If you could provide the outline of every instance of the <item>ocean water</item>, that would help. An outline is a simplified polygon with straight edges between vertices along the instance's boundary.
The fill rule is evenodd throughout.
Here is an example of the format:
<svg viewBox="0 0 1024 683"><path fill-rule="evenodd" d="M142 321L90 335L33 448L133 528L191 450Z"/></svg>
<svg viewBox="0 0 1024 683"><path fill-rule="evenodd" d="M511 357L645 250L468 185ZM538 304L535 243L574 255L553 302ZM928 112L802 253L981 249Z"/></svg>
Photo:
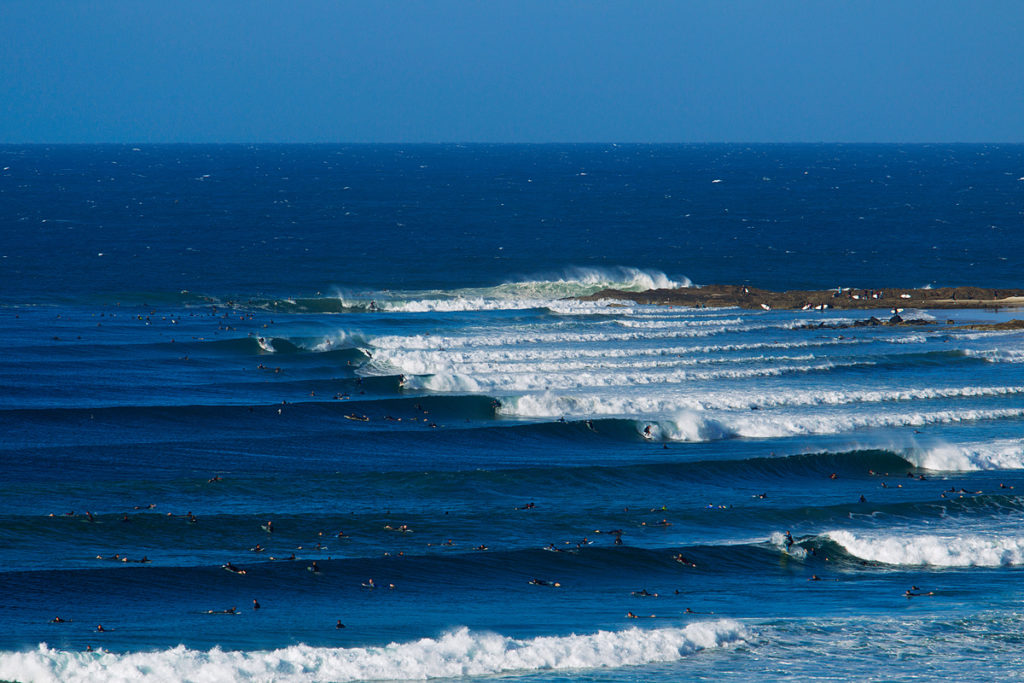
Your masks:
<svg viewBox="0 0 1024 683"><path fill-rule="evenodd" d="M1024 240L1024 146L963 145L439 146L0 146L0 679L23 681L332 681L406 679L567 681L1015 679L1024 675L1021 573L1024 562L1024 335L967 330L964 323L1024 317L1021 310L904 311L934 324L905 327L843 327L872 313L677 308L572 299L609 286L626 290L739 282L768 288L1020 286Z"/></svg>

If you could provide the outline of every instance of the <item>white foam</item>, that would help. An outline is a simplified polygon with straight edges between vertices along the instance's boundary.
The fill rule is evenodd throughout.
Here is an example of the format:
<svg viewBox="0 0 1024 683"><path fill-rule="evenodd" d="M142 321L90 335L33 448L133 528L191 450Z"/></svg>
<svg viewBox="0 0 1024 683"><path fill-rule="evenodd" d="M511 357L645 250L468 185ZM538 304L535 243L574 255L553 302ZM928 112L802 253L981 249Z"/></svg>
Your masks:
<svg viewBox="0 0 1024 683"><path fill-rule="evenodd" d="M826 415L810 414L782 415L778 413L732 416L723 421L732 432L740 436L754 438L788 437L806 435L839 434L861 429L901 427L917 427L935 424L943 424L1017 417L1024 415L1024 409L984 409L890 412L863 414L846 412Z"/></svg>
<svg viewBox="0 0 1024 683"><path fill-rule="evenodd" d="M807 435L841 434L861 429L914 426L1014 417L1024 414L1023 409L994 409L990 410L973 410L894 413L890 412L864 415L847 413L823 415L813 414L758 414L754 416L723 412L711 414L700 411L681 411L672 417L637 422L638 433L651 424L653 438L687 442L703 442L740 437L753 438L782 438ZM513 405L516 410L524 403L530 403L527 397L504 402L501 411L507 410L506 403Z"/></svg>
<svg viewBox="0 0 1024 683"><path fill-rule="evenodd" d="M377 310L415 312L494 310L540 308L554 305L563 311L579 311L591 307L607 307L609 302L564 302L568 298L588 295L603 289L615 289L625 291L644 291L652 289L672 289L692 286L688 278L673 280L661 272L627 267L602 268L571 268L561 273L505 283L498 286L414 292L387 292L373 298Z"/></svg>
<svg viewBox="0 0 1024 683"><path fill-rule="evenodd" d="M921 534L894 534L854 533L844 530L828 531L823 535L842 546L848 553L864 560L894 565L950 567L986 567L1015 566L1024 564L1024 536L1000 536L992 534L943 535Z"/></svg>
<svg viewBox="0 0 1024 683"><path fill-rule="evenodd" d="M654 357L671 357L695 356L715 352L729 352L749 350L770 350L779 352L797 349L809 350L820 346L857 344L863 342L829 342L761 343L681 346L635 347L630 348L562 346L556 344L533 346L491 346L448 348L405 348L395 345L386 345L372 350L375 359L390 362L389 369L403 367L405 363L422 363L426 368L430 364L439 364L444 368L450 365L495 362L501 361L510 363L567 359L598 359L607 363L611 359L636 359ZM720 357L711 359L702 359L695 362L737 362L745 359L733 357ZM345 344L325 340L325 351ZM775 360L788 358L784 356L751 357L756 360ZM680 363L694 363L694 361L679 360ZM799 358L808 358L807 353Z"/></svg>
<svg viewBox="0 0 1024 683"><path fill-rule="evenodd" d="M625 370L635 373L664 370L683 367L718 366L738 364L794 363L814 360L814 354L784 355L770 355L692 358L670 358L660 354L643 354L636 357L612 350L605 353L596 350L588 354L577 353L569 349L550 349L531 354L532 358L518 358L508 352L457 352L384 350L375 354L369 370L377 370L385 374L401 373L415 375L435 374L455 372L477 375L499 374L508 372L525 373L529 372L546 374L584 370L595 372Z"/></svg>
<svg viewBox="0 0 1024 683"><path fill-rule="evenodd" d="M529 417L575 416L580 417L645 415L654 418L683 411L745 411L753 409L793 408L824 405L842 406L886 402L951 398L968 398L1024 394L1024 386L1003 387L959 387L898 390L797 390L772 394L754 390L665 392L659 394L627 392L624 388L617 391L588 391L584 393L560 394L550 391L503 398L502 414ZM853 419L839 415L839 421ZM912 416L906 419L912 423L916 418ZM819 416L814 419L831 419Z"/></svg>
<svg viewBox="0 0 1024 683"><path fill-rule="evenodd" d="M1003 348L1001 349L978 349L980 350L968 349L964 350L965 355L972 357L981 358L992 363L1024 363L1024 350L1008 349Z"/></svg>
<svg viewBox="0 0 1024 683"><path fill-rule="evenodd" d="M575 372L542 372L532 369L528 372L506 372L474 377L463 373L439 373L413 377L408 380L407 387L448 392L510 392L603 387L626 387L672 385L685 382L721 379L739 379L757 377L771 377L795 373L821 372L838 367L864 365L865 363L839 363L821 362L807 365L785 365L715 370L696 370L674 369L663 371L618 371L599 369Z"/></svg>
<svg viewBox="0 0 1024 683"><path fill-rule="evenodd" d="M374 348L401 348L438 349L511 346L522 344L592 344L614 342L647 341L662 339L681 339L773 329L788 328L789 325L760 325L747 325L682 326L670 330L652 331L608 332L569 332L561 330L526 328L514 330L497 330L485 335L463 336L415 335L404 336L388 335L372 338L371 343Z"/></svg>
<svg viewBox="0 0 1024 683"><path fill-rule="evenodd" d="M121 654L70 652L48 648L44 643L31 652L0 652L0 677L28 683L110 681L216 681L249 680L285 683L315 681L403 680L492 675L503 673L621 667L673 661L702 650L728 646L749 640L747 628L732 619L692 623L682 628L632 629L591 634L517 639L460 628L435 639L430 638L378 647L328 648L299 645L268 651L193 650L180 646L163 651Z"/></svg>
<svg viewBox="0 0 1024 683"><path fill-rule="evenodd" d="M922 450L913 450L903 454L907 459L918 467L933 470L962 472L984 470L1009 470L1024 469L1024 439L1001 439L972 444L945 444Z"/></svg>

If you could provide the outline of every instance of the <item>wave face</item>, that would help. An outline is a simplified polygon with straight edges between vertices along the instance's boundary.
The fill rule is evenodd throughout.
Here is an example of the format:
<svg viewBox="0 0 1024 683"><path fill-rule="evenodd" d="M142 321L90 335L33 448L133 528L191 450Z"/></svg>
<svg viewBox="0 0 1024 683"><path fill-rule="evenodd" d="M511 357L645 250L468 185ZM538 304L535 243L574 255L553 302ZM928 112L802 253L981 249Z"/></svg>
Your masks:
<svg viewBox="0 0 1024 683"><path fill-rule="evenodd" d="M628 290L744 282L772 289L945 285L1018 286L1021 235L998 227L1017 224L1024 149L1012 146L370 146L0 147L0 212L6 273L0 325L0 680L278 680L483 679L554 683L703 680L796 680L840 678L1021 680L1019 576L1024 560L1024 336L967 328L1022 316L1019 309L903 312L914 324L857 326L859 320L893 313L685 308L577 298L605 288ZM879 244L901 256L899 269L870 251Z"/></svg>
<svg viewBox="0 0 1024 683"><path fill-rule="evenodd" d="M163 652L126 654L62 652L43 646L33 652L0 655L0 676L16 676L25 681L120 681L271 680L296 683L308 681L417 680L503 674L621 667L673 661L699 651L743 643L750 637L745 627L732 620L719 620L691 624L683 628L638 629L522 640L460 628L435 639L431 638L371 648L319 648L300 645L266 652L241 652L216 649L200 653L180 646Z"/></svg>

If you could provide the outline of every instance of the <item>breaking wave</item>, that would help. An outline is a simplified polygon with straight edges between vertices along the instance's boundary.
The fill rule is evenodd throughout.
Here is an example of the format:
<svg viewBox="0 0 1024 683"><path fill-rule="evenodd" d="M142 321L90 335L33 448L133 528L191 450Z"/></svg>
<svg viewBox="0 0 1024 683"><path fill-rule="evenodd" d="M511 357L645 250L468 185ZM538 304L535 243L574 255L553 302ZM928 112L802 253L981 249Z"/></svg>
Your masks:
<svg viewBox="0 0 1024 683"><path fill-rule="evenodd" d="M908 461L919 467L932 470L961 472L985 470L1005 470L1024 469L1024 439L1000 439L982 443L962 444L945 444L906 454Z"/></svg>
<svg viewBox="0 0 1024 683"><path fill-rule="evenodd" d="M844 530L828 531L824 536L843 547L849 554L864 560L892 565L905 566L962 567L991 567L1024 565L1024 537L968 534L962 535L892 534L856 533Z"/></svg>
<svg viewBox="0 0 1024 683"><path fill-rule="evenodd" d="M628 629L589 634L518 639L460 628L438 637L377 647L329 648L300 645L269 651L199 651L180 646L163 651L120 654L71 652L52 649L44 644L29 652L0 654L0 677L29 682L125 681L272 680L280 682L384 680L406 680L493 675L502 673L620 667L672 661L700 651L742 643L750 637L745 627L734 620L695 622L682 628Z"/></svg>

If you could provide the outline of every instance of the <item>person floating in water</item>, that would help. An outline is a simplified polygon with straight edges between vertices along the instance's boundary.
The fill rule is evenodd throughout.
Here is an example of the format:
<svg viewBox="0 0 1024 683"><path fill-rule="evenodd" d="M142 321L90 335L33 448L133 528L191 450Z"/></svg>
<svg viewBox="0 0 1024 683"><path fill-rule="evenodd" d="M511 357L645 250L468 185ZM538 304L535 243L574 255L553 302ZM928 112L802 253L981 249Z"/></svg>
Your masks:
<svg viewBox="0 0 1024 683"><path fill-rule="evenodd" d="M533 585L553 587L559 587L562 585L558 582L554 582L541 579L533 578L528 582Z"/></svg>
<svg viewBox="0 0 1024 683"><path fill-rule="evenodd" d="M695 562L684 556L680 553L678 553L673 556L673 558L676 562L692 567L696 568L697 566Z"/></svg>
<svg viewBox="0 0 1024 683"><path fill-rule="evenodd" d="M261 607L260 603L256 600L258 599L253 599L253 609L258 611Z"/></svg>
<svg viewBox="0 0 1024 683"><path fill-rule="evenodd" d="M342 629L347 627L342 623L340 619L338 619L335 628L338 629Z"/></svg>

